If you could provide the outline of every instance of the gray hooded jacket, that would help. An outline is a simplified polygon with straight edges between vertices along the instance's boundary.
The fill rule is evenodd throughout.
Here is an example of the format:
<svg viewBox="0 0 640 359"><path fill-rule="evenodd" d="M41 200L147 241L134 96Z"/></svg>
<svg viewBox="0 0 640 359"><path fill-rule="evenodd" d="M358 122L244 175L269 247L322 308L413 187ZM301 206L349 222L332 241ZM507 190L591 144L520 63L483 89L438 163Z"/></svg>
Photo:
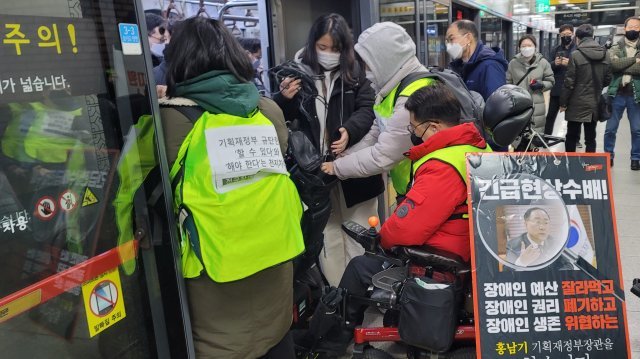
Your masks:
<svg viewBox="0 0 640 359"><path fill-rule="evenodd" d="M335 173L339 179L366 177L382 173L391 169L405 158L404 154L412 145L407 127L409 123L409 113L405 108L406 97L399 97L396 102L393 113L392 118L383 118L376 113L376 119L370 131L361 141L344 152L344 156L336 159L333 163ZM376 91L376 105L400 83L403 78L412 73L426 71L415 56L415 45L410 37L403 28L396 24L389 22L382 22L374 25L363 32L354 48L368 66L373 75L372 85Z"/></svg>
<svg viewBox="0 0 640 359"><path fill-rule="evenodd" d="M532 96L534 103L534 116L533 114L534 129L540 133L544 133L545 121L545 102L543 92L551 89L555 82L554 74L549 63L540 53L536 53L533 59L533 63L529 63L529 59L524 58L521 54L517 54L514 59L510 61L506 75L506 80L507 84L516 84L520 81L519 86L529 92ZM529 85L534 78L538 82L542 83L544 87L540 90L533 91ZM526 73L533 68L528 74Z"/></svg>

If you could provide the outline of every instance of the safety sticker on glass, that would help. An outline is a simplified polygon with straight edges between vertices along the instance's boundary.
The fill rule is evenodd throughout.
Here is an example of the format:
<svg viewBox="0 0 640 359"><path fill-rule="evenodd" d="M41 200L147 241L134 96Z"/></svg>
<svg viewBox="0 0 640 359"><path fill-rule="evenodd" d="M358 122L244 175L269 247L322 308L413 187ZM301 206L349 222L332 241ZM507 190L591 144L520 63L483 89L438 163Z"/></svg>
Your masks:
<svg viewBox="0 0 640 359"><path fill-rule="evenodd" d="M207 147L212 173L213 185L217 192L224 193L253 183L271 173L287 174L286 168L277 135L274 127L270 125L259 125L257 126L233 126L213 128L206 130L206 137Z"/></svg>

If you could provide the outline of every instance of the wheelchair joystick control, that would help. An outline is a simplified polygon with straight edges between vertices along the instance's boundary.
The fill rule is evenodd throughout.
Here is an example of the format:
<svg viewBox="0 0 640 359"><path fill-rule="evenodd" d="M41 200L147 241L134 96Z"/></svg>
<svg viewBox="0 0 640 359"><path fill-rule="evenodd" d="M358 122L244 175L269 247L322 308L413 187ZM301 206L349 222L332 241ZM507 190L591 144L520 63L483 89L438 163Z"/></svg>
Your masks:
<svg viewBox="0 0 640 359"><path fill-rule="evenodd" d="M376 228L379 224L379 218L376 216L372 216L368 218L368 223L370 227L369 230L369 235L375 235L377 234L377 230Z"/></svg>

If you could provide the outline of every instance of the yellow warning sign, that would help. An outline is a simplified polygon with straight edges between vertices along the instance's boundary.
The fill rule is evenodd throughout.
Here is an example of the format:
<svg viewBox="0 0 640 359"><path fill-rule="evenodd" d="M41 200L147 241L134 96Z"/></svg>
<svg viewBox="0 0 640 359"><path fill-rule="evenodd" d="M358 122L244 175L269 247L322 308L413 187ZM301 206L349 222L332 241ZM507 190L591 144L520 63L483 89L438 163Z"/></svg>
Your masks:
<svg viewBox="0 0 640 359"><path fill-rule="evenodd" d="M84 207L89 206L93 204L98 203L98 200L94 193L91 191L89 187L86 187L83 198L82 207Z"/></svg>
<svg viewBox="0 0 640 359"><path fill-rule="evenodd" d="M124 301L118 269L114 269L86 282L82 286L82 290L90 337L93 337L126 317Z"/></svg>

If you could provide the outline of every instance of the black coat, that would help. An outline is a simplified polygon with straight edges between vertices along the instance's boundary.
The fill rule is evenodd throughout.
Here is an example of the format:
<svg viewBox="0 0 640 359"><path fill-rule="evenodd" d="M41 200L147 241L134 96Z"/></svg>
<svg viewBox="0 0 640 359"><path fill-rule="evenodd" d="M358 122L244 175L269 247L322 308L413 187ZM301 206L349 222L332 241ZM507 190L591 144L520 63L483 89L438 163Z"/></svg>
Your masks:
<svg viewBox="0 0 640 359"><path fill-rule="evenodd" d="M571 54L576 48L575 42L572 42L568 48L566 48L561 44L554 48L551 54L551 56L548 60L554 73L555 83L551 90L550 95L559 97L561 94L564 82L564 79L566 74L567 66L555 64L555 58L559 56L564 57L571 59Z"/></svg>
<svg viewBox="0 0 640 359"><path fill-rule="evenodd" d="M609 56L605 48L600 45L594 40L589 38L584 38L580 43L572 54L568 66L559 103L561 107L567 107L565 117L566 121L581 122L591 122L598 113L598 100L603 87L608 86L611 81L612 75ZM592 77L595 72L596 78Z"/></svg>
<svg viewBox="0 0 640 359"><path fill-rule="evenodd" d="M328 101L326 128L329 144L340 138L339 128L344 127L349 135L348 148L357 143L369 132L375 118L373 108L375 94L368 81L364 76L363 71L359 71L359 75L356 83L352 85L344 84L341 78L337 78ZM316 147L320 149L320 126L315 107L315 101L308 101L303 108L309 113L309 117L305 116L300 108L301 98L297 95L291 100L287 99L278 92L273 98L282 109L286 119L290 124L290 129L303 131ZM384 184L381 174L365 178L341 180L346 206L351 207L357 204L375 197L384 191Z"/></svg>

